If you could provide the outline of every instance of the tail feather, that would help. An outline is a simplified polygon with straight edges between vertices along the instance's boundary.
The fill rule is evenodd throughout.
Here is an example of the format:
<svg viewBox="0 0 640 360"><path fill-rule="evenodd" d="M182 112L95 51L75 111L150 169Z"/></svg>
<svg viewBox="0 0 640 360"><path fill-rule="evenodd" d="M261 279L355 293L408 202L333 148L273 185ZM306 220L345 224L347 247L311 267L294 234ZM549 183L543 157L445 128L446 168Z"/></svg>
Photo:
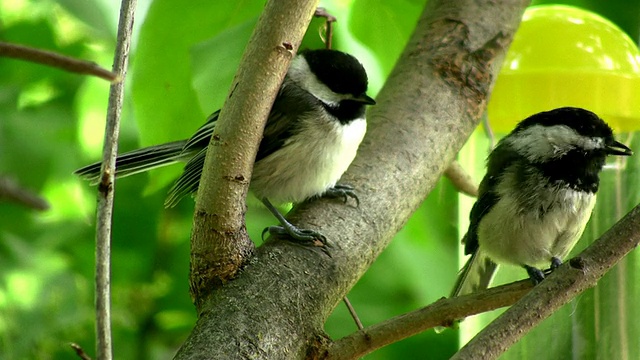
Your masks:
<svg viewBox="0 0 640 360"><path fill-rule="evenodd" d="M498 265L492 261L479 249L474 252L461 270L449 298L470 294L474 292L488 288L494 275ZM434 329L436 333L441 333L448 327L456 327L464 319L457 319L451 324L444 326L436 326Z"/></svg>
<svg viewBox="0 0 640 360"><path fill-rule="evenodd" d="M488 288L494 275L498 265L491 260L478 249L470 258L462 269L454 286L454 288L450 296L451 297L464 295Z"/></svg>
<svg viewBox="0 0 640 360"><path fill-rule="evenodd" d="M116 160L116 172L115 176L119 178L128 176L181 161L185 161L194 156L192 152L183 152L184 145L188 142L185 140L173 142L144 148L119 155ZM77 170L74 173L94 184L99 182L101 163L100 162L88 165Z"/></svg>
<svg viewBox="0 0 640 360"><path fill-rule="evenodd" d="M165 208L170 208L175 206L180 200L188 195L197 193L200 179L204 165L207 148L204 148L191 157L185 166L183 172L173 185L169 190L164 204Z"/></svg>

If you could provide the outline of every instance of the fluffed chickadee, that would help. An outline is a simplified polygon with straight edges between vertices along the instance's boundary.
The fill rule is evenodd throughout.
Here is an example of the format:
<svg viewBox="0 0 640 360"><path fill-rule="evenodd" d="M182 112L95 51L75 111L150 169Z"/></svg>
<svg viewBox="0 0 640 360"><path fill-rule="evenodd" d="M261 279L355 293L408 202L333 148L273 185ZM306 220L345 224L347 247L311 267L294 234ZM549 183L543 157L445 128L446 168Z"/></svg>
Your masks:
<svg viewBox="0 0 640 360"><path fill-rule="evenodd" d="M304 50L293 59L269 115L255 161L250 187L253 192L279 221L281 225L267 228L271 234L287 235L300 242L324 241L324 236L314 230L300 229L289 223L271 203L298 203L315 196L340 197L346 201L349 196L357 200L352 187L336 184L354 158L366 131L365 106L375 104L374 100L366 94L368 79L364 68L356 58L339 50ZM120 155L116 162L116 177L123 177L178 162L186 162L184 171L171 188L165 201L165 207L173 207L184 197L197 191L204 163L205 154L219 114L219 110L211 115L206 123L189 139L140 149ZM74 172L84 178L97 184L101 163L94 163Z"/></svg>
<svg viewBox="0 0 640 360"><path fill-rule="evenodd" d="M487 159L487 172L479 187L479 196L471 211L469 228L463 239L466 254L472 255L461 271L451 296L468 294L488 287L498 264L509 264L524 267L535 285L546 277L540 267L549 265L552 270L561 265L564 258L574 246L582 234L591 214L599 184L599 174L608 155L632 155L631 149L614 139L611 128L595 114L584 109L565 107L533 115L518 124L514 130L500 141Z"/></svg>

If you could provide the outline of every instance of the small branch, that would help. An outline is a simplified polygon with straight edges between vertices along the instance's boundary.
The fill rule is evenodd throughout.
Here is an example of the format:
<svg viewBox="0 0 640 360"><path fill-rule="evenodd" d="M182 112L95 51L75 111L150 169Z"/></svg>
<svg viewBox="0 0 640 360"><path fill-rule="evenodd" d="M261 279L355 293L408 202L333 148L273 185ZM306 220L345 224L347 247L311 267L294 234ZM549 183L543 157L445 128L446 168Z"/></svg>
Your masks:
<svg viewBox="0 0 640 360"><path fill-rule="evenodd" d="M332 49L333 23L337 21L336 17L328 13L326 9L322 7L318 7L313 15L316 17L321 17L326 19L325 26L325 30L324 37L321 33L320 37L324 40L326 49Z"/></svg>
<svg viewBox="0 0 640 360"><path fill-rule="evenodd" d="M480 313L516 304L480 333L452 359L466 359L470 358L495 359L531 329L555 311L585 290L596 285L598 280L623 257L640 243L640 205L582 253L554 272L539 286L533 287L529 279L450 299L443 298L432 304L421 309L395 317L338 340L333 343L324 355L326 359L337 360L356 359L382 347L437 326L451 326L454 319L461 319Z"/></svg>
<svg viewBox="0 0 640 360"><path fill-rule="evenodd" d="M38 195L22 187L15 181L7 177L0 177L0 199L19 204L40 211L48 210L50 206L48 202Z"/></svg>
<svg viewBox="0 0 640 360"><path fill-rule="evenodd" d="M70 343L69 345L75 352L78 357L83 360L91 360L91 357L83 350L81 346L75 343Z"/></svg>
<svg viewBox="0 0 640 360"><path fill-rule="evenodd" d="M356 325L358 329L359 330L363 330L364 328L362 323L360 319L350 301L347 296L344 296L343 301L346 306Z"/></svg>
<svg viewBox="0 0 640 360"><path fill-rule="evenodd" d="M475 183L471 177L462 167L458 161L454 160L445 171L444 174L451 182L458 191L469 196L474 197L478 197L478 187Z"/></svg>
<svg viewBox="0 0 640 360"><path fill-rule="evenodd" d="M511 305L524 296L533 287L529 279L492 288L468 295L448 299L443 298L421 309L392 318L340 339L334 342L325 355L327 359L336 360L357 359L377 349L437 326L452 326L452 319L462 319L469 316Z"/></svg>
<svg viewBox="0 0 640 360"><path fill-rule="evenodd" d="M482 125L484 130L489 141L489 147L488 151L490 152L495 147L496 143L496 137L494 132L491 126L490 121L486 113L485 113L482 118Z"/></svg>
<svg viewBox="0 0 640 360"><path fill-rule="evenodd" d="M117 154L119 131L124 89L124 80L111 85L108 105L100 183L98 187L98 199L96 241L96 358L100 360L109 360L113 359L112 350L110 310L110 268L112 217L113 208L115 163ZM128 62L136 0L122 0L113 68L113 72L121 79L125 79Z"/></svg>
<svg viewBox="0 0 640 360"><path fill-rule="evenodd" d="M52 52L15 44L0 42L0 56L24 60L62 69L67 71L76 73L96 76L114 83L120 79L116 74L103 68L92 62L73 58Z"/></svg>
<svg viewBox="0 0 640 360"><path fill-rule="evenodd" d="M587 289L595 286L599 280L620 260L640 244L640 204L590 246L577 256L557 269L540 284L478 334L451 359L496 359L533 328L564 305Z"/></svg>

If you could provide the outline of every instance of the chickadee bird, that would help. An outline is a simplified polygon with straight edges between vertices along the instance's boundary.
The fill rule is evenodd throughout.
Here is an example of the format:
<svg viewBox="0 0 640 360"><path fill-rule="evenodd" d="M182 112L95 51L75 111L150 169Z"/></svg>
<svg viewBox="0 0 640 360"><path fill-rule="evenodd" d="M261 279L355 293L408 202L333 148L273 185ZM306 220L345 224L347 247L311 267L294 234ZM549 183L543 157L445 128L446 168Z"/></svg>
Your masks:
<svg viewBox="0 0 640 360"><path fill-rule="evenodd" d="M366 131L365 106L375 104L374 100L366 94L368 79L364 68L355 57L338 50L304 50L293 59L268 117L254 165L250 188L253 192L279 221L282 226L272 226L267 229L271 234L286 235L301 242L324 241L324 236L314 230L300 229L289 223L271 203L299 203L316 196L341 197L346 202L348 196L358 200L351 186L336 184L354 158ZM177 162L187 162L184 171L171 188L165 201L165 207L173 207L184 197L197 191L204 164L205 154L219 114L219 110L211 115L206 123L189 139L140 149L120 155L116 162L116 177L124 177ZM77 169L76 174L95 183L99 182L100 162Z"/></svg>
<svg viewBox="0 0 640 360"><path fill-rule="evenodd" d="M469 229L464 237L465 253L472 255L461 271L451 296L468 294L488 287L498 264L510 264L524 267L535 285L544 279L544 272L538 267L549 265L552 270L562 265L562 259L569 253L581 236L592 212L599 183L599 174L608 155L632 155L631 149L614 139L611 128L595 114L584 109L565 107L533 115L518 124L512 132L501 140L488 157L487 172L479 187L479 196L471 211Z"/></svg>

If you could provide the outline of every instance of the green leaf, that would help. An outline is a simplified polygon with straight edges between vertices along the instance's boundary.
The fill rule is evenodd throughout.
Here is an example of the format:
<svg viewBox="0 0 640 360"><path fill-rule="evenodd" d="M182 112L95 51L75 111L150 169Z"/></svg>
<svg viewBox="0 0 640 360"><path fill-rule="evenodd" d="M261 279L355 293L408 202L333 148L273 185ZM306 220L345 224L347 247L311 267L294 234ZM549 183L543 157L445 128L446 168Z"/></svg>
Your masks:
<svg viewBox="0 0 640 360"><path fill-rule="evenodd" d="M263 1L251 0L232 2L219 2L199 0L186 3L170 0L156 0L151 6L141 30L137 51L133 64L132 90L134 102L134 112L139 126L141 143L145 146L188 138L200 126L205 122L206 116L221 106L221 99L215 99L213 94L205 94L198 96L193 86L193 78L201 79L203 75L194 72L191 66L193 62L190 56L195 46L255 17L259 14L263 6ZM170 171L158 171L153 173L152 181L147 191L154 191L172 181L177 175L178 167ZM246 46L246 38L228 38L230 46L221 46L218 50L221 59L234 48ZM234 71L238 63L219 63L209 62L209 69L216 69L224 73ZM226 94L230 82L218 84L219 94ZM202 104L198 102L198 98L204 99ZM211 99L207 105L206 98ZM199 66L198 71L204 68Z"/></svg>
<svg viewBox="0 0 640 360"><path fill-rule="evenodd" d="M389 74L414 29L426 1L414 0L399 0L395 1L375 0L355 0L351 10L350 27L355 37L373 50L380 62L385 76Z"/></svg>
<svg viewBox="0 0 640 360"><path fill-rule="evenodd" d="M192 86L191 51L194 46L258 15L263 5L263 1L251 0L232 2L218 2L199 0L186 3L170 0L156 0L151 6L141 30L138 48L134 63L134 73L132 79L135 112L140 128L141 141L143 145L156 144L188 137L205 121L206 117L214 109L215 103L205 110L198 104L196 94ZM210 66L220 69L233 65L211 63ZM235 42L246 42L246 39L231 39ZM224 53L228 51L224 46L218 50Z"/></svg>
<svg viewBox="0 0 640 360"><path fill-rule="evenodd" d="M239 62L258 18L253 18L224 30L214 37L197 44L192 48L191 53L193 87L196 92L201 108L206 109L211 109L210 113L222 107L224 99L228 93Z"/></svg>
<svg viewBox="0 0 640 360"><path fill-rule="evenodd" d="M56 0L57 2L84 24L89 26L97 31L100 35L115 41L115 35L117 31L116 24L113 20L118 18L114 16L110 17L105 8L108 4L104 1L70 0Z"/></svg>

